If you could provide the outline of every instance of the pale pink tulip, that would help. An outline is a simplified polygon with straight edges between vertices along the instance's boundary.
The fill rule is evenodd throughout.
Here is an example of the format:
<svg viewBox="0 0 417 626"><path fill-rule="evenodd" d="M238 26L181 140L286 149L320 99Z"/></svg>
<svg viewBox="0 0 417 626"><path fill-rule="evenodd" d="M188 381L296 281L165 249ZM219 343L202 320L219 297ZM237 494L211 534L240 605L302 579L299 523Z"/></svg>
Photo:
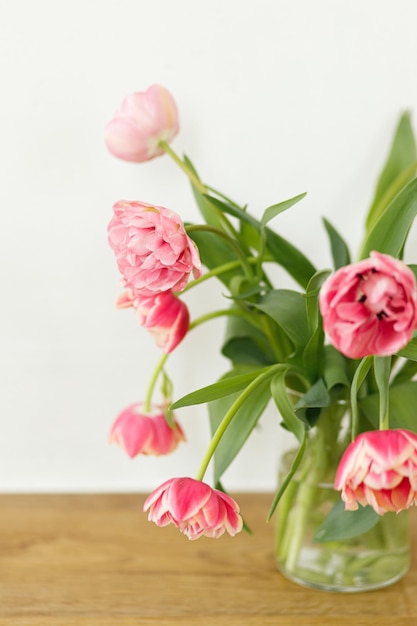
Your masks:
<svg viewBox="0 0 417 626"><path fill-rule="evenodd" d="M160 145L161 140L169 142L175 137L179 130L178 113L174 99L167 89L159 85L153 85L145 91L132 93L126 97L112 120L105 126L105 141L108 149L113 155L127 161L144 162L164 153Z"/></svg>
<svg viewBox="0 0 417 626"><path fill-rule="evenodd" d="M157 345L164 350L165 353L170 353L182 340L187 333L189 326L189 313L187 307L184 302L177 297L170 291L166 291L153 296L138 297L135 301L136 312L139 323L151 333L155 337Z"/></svg>
<svg viewBox="0 0 417 626"><path fill-rule="evenodd" d="M394 354L405 346L410 340L417 323L417 289L413 272L402 262L390 256L376 252L371 252L370 258L341 268L326 280L321 289L319 300L325 331L331 343L346 356L355 359L370 355L384 356Z"/></svg>
<svg viewBox="0 0 417 626"><path fill-rule="evenodd" d="M168 454L175 450L179 443L186 440L184 434L175 417L173 428L168 424L163 412L163 407L159 405L152 405L151 411L146 412L141 403L134 403L127 407L118 415L111 428L108 441L116 443L132 458L139 454L159 456Z"/></svg>
<svg viewBox="0 0 417 626"><path fill-rule="evenodd" d="M159 526L165 526L172 523L190 539L197 539L203 535L213 538L218 538L226 531L233 536L242 529L243 523L237 503L229 496L218 490L213 489L205 483L188 477L169 479L148 496L144 504L144 511L150 510L148 519Z"/></svg>
<svg viewBox="0 0 417 626"><path fill-rule="evenodd" d="M334 485L336 490L341 490L346 510L356 510L359 502L362 506L370 505L380 516L389 511L399 512L417 503L417 435L407 430L397 429L365 432L359 435L347 448L338 466Z"/></svg>
<svg viewBox="0 0 417 626"><path fill-rule="evenodd" d="M125 286L133 291L133 295L148 295L167 290L181 291L185 286L192 271L195 278L201 276L201 263L196 245L187 235L181 218L175 213L163 207L158 207L135 201L119 201L113 207L114 215L108 227L109 244L115 253L119 269L124 278Z"/></svg>

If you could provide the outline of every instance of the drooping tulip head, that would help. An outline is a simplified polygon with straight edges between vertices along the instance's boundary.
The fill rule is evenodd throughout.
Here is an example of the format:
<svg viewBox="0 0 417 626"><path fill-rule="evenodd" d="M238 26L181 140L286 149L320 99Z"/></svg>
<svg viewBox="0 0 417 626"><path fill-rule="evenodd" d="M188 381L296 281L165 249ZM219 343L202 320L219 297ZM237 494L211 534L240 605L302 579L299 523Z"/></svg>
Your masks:
<svg viewBox="0 0 417 626"><path fill-rule="evenodd" d="M153 405L150 411L145 411L142 403L134 403L125 408L117 417L110 430L109 441L116 443L132 458L140 454L160 456L173 452L181 441L185 441L185 436L178 422L172 417L174 426L168 424L163 411L163 407L159 405Z"/></svg>
<svg viewBox="0 0 417 626"><path fill-rule="evenodd" d="M404 429L370 431L360 434L347 448L338 466L334 485L336 490L341 490L346 510L356 510L359 503L363 506L370 505L380 516L389 511L399 512L417 503L417 434Z"/></svg>
<svg viewBox="0 0 417 626"><path fill-rule="evenodd" d="M197 539L203 535L213 538L218 538L226 531L233 536L242 529L243 523L237 503L228 495L211 487L205 483L188 477L169 479L148 496L144 504L144 511L149 510L148 518L159 526L165 526L172 523L191 540Z"/></svg>
<svg viewBox="0 0 417 626"><path fill-rule="evenodd" d="M174 99L168 90L160 85L152 85L146 91L132 93L126 97L112 119L105 127L105 142L110 153L123 160L135 162L143 162L165 153L160 144L161 139L168 143L175 137L179 130L178 112Z"/></svg>
<svg viewBox="0 0 417 626"><path fill-rule="evenodd" d="M155 337L157 345L164 350L165 353L171 353L186 335L189 327L189 314L187 306L181 299L177 297L170 291L167 291L151 296L138 297L135 302L136 313L139 323L151 333Z"/></svg>

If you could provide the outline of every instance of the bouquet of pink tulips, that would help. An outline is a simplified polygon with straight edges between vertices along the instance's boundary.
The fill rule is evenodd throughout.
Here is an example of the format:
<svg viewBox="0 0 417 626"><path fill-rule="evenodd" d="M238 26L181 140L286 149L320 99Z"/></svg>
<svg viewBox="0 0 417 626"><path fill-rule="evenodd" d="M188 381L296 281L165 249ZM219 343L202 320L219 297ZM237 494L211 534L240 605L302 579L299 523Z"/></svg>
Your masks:
<svg viewBox="0 0 417 626"><path fill-rule="evenodd" d="M406 240L417 210L417 154L409 113L402 114L367 217L357 262L351 262L350 251L340 232L326 219L323 230L328 239L334 267L319 271L303 252L281 236L272 222L302 199L305 193L266 208L261 216L256 216L204 182L188 157L177 155L170 146L179 129L177 108L173 97L163 86L153 85L147 91L130 94L105 128L105 142L111 154L126 161L143 162L167 153L187 176L202 217L201 224L184 224L180 216L170 209L135 200L115 202L107 233L125 286L117 306L134 308L138 323L153 335L162 353L143 400L126 407L115 420L109 437L133 457L139 454L167 455L186 439L177 417L181 407L206 402L213 436L196 477L171 477L147 497L144 508L159 527L172 523L191 539L237 533L244 527L239 506L222 485L222 475L244 445L271 399L277 407L277 425L293 433L298 451L270 507L269 518L297 472L316 429L324 429L330 446L343 434L345 443L334 480L334 489L340 491L345 510L357 512L360 531L362 511L372 509L373 523L387 512L405 510L417 502L417 381L413 380L417 370L417 267L403 262ZM211 384L174 400L173 387L167 372L168 354L177 349L191 328L223 315L227 323L223 353L230 361L230 370ZM227 296L225 309L211 311L199 319L193 319L180 295L190 289L203 289L206 280L219 280ZM294 281L295 289L276 288L267 272L272 263L281 266ZM327 408L343 403L349 407L349 424L324 419ZM338 538L349 532L350 520L345 523L341 512L338 521ZM204 481L206 469L214 456L213 486ZM154 398L157 381L161 381L161 397ZM363 523L369 529L369 515Z"/></svg>

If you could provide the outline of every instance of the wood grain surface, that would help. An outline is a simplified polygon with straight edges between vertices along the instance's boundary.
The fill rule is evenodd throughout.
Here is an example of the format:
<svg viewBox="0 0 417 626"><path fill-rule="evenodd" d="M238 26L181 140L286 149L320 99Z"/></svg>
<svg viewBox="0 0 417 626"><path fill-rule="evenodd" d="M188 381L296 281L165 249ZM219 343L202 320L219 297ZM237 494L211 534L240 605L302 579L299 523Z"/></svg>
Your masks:
<svg viewBox="0 0 417 626"><path fill-rule="evenodd" d="M305 589L283 578L276 570L273 555L273 524L264 522L271 499L270 494L241 494L237 496L245 518L254 531L252 536L242 533L234 538L188 540L173 527L159 529L148 521L142 511L143 495L0 495L0 626L178 626L321 626L329 624L338 626L405 625L417 624L417 516L412 514L413 560L410 572L403 580L384 590L354 594L336 594Z"/></svg>

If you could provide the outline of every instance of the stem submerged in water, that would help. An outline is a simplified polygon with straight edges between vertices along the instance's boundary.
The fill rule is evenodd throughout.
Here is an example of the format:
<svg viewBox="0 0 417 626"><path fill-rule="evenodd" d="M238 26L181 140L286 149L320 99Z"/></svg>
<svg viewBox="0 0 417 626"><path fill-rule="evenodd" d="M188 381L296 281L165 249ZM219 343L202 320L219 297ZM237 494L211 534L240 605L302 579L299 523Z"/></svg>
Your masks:
<svg viewBox="0 0 417 626"><path fill-rule="evenodd" d="M280 500L277 511L276 557L278 567L285 576L306 586L333 591L364 591L389 585L403 576L409 567L409 531L408 512L404 511L398 515L388 513L380 519L374 527L360 535L341 541L312 543L317 530L340 497L339 493L333 489L333 478L338 462L338 452L346 446L346 441L339 443L336 432L340 432L342 404L328 408L320 427L313 430L306 452L298 472ZM283 476L287 473L292 461L291 452L284 456ZM344 435L349 439L349 431Z"/></svg>

